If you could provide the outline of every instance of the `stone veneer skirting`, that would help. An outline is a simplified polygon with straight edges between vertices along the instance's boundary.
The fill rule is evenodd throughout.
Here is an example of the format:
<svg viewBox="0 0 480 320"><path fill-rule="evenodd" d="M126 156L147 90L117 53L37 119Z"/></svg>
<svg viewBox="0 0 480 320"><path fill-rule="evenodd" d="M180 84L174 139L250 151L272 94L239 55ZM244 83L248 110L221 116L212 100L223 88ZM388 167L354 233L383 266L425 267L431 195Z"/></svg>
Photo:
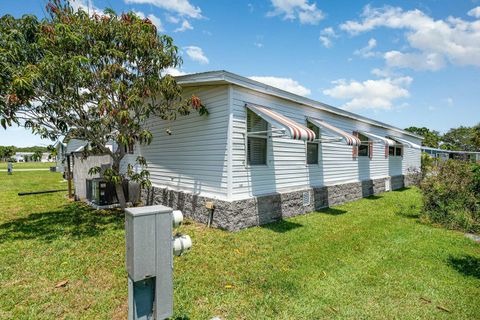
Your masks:
<svg viewBox="0 0 480 320"><path fill-rule="evenodd" d="M207 223L209 213L205 206L205 202L213 201L215 205L212 226L231 231L236 231L244 228L261 225L285 218L307 213L327 207L337 205L380 193L385 191L385 178L358 182L334 185L289 192L264 195L242 200L230 201L215 200L210 198L172 190L153 187L142 191L142 202L147 205L162 204L183 212L186 217L202 223ZM391 190L399 189L412 184L414 180L407 175L391 176ZM310 196L310 204L304 206L304 192L308 192Z"/></svg>

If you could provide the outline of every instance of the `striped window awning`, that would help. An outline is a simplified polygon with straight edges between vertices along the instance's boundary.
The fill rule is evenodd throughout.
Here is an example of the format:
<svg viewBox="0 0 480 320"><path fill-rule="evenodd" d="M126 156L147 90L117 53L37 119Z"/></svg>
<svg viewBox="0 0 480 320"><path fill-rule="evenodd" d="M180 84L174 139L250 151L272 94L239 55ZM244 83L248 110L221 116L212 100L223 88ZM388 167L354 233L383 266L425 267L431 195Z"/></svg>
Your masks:
<svg viewBox="0 0 480 320"><path fill-rule="evenodd" d="M387 146L393 146L397 144L397 142L393 140L386 137L384 137L368 132L362 131L358 131L362 134L368 137L374 141L375 142L380 142Z"/></svg>
<svg viewBox="0 0 480 320"><path fill-rule="evenodd" d="M421 149L421 146L412 142L409 141L402 138L391 136L390 138L396 141L404 146L411 148L417 149Z"/></svg>
<svg viewBox="0 0 480 320"><path fill-rule="evenodd" d="M341 140L342 140L348 145L354 146L358 146L361 145L361 141L357 137L342 130L322 120L317 119L308 117L307 120L317 126L321 129L327 131L336 136L339 136Z"/></svg>
<svg viewBox="0 0 480 320"><path fill-rule="evenodd" d="M245 106L250 110L259 116L270 124L276 127L283 129L285 134L291 138L295 140L312 141L316 139L316 134L305 126L301 125L290 119L266 107L252 104L246 104Z"/></svg>

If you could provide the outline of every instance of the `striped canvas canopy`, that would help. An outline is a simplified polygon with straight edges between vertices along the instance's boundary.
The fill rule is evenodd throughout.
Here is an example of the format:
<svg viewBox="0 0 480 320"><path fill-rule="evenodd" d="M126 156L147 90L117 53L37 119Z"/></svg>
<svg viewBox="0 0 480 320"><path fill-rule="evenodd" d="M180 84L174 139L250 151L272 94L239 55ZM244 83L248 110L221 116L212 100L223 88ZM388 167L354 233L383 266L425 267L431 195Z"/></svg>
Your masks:
<svg viewBox="0 0 480 320"><path fill-rule="evenodd" d="M306 127L297 123L294 121L266 107L250 104L246 104L246 107L269 123L274 126L284 129L286 134L292 139L299 140L308 141L312 141L316 139L316 136L314 132Z"/></svg>
<svg viewBox="0 0 480 320"><path fill-rule="evenodd" d="M394 140L384 137L368 132L362 131L358 131L362 134L372 139L372 140L384 143L387 146L393 146L397 144Z"/></svg>
<svg viewBox="0 0 480 320"><path fill-rule="evenodd" d="M361 141L357 137L342 130L322 120L317 119L308 117L308 121L310 122L322 129L323 129L337 136L340 136L341 139L346 142L347 145L356 146L357 146L361 145Z"/></svg>
<svg viewBox="0 0 480 320"><path fill-rule="evenodd" d="M421 146L412 142L409 141L402 138L396 137L391 136L390 138L391 138L403 145L407 147L417 149L421 149Z"/></svg>

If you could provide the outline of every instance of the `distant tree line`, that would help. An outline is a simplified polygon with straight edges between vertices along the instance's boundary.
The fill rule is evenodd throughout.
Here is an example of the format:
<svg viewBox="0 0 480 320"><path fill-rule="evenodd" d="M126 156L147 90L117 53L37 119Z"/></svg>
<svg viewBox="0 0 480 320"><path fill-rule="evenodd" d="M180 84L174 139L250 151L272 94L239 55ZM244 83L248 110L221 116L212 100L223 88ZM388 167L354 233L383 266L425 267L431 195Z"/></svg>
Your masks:
<svg viewBox="0 0 480 320"><path fill-rule="evenodd" d="M422 145L427 147L438 148L448 150L480 151L480 123L475 126L470 127L462 126L450 129L449 131L443 134L435 130L431 130L425 127L414 127L414 126L406 128L405 130L424 137Z"/></svg>

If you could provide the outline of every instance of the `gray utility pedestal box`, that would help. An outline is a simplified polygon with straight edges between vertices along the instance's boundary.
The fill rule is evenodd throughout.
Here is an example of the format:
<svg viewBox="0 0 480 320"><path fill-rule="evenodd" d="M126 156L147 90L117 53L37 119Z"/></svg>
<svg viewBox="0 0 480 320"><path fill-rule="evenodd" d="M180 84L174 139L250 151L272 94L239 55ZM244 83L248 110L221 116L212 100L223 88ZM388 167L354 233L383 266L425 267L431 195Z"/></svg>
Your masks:
<svg viewBox="0 0 480 320"><path fill-rule="evenodd" d="M126 266L129 277L129 308L128 315L129 319L164 319L172 316L173 312L173 265L172 242L172 209L161 205L131 208L126 209Z"/></svg>

